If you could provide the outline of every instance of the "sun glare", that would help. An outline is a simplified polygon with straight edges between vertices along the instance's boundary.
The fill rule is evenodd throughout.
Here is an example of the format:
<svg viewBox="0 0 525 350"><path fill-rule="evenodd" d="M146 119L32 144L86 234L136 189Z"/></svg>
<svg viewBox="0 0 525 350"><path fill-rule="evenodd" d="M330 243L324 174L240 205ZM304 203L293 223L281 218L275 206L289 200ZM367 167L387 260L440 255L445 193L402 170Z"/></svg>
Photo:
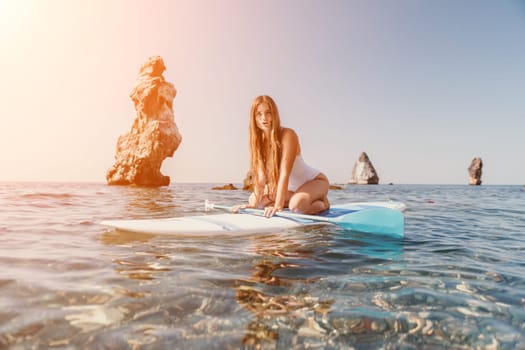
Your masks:
<svg viewBox="0 0 525 350"><path fill-rule="evenodd" d="M11 39L24 29L26 27L30 25L30 19L32 10L34 5L32 0L0 0L0 35L6 37L6 39Z"/></svg>

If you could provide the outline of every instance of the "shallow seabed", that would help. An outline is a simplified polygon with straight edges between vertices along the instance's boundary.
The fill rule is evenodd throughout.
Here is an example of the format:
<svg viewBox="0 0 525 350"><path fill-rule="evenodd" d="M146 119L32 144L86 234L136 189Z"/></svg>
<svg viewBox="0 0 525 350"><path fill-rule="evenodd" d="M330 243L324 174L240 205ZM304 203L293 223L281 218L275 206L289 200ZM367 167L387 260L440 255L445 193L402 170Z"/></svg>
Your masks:
<svg viewBox="0 0 525 350"><path fill-rule="evenodd" d="M236 204L248 197L244 191L210 191L214 184L176 184L166 188L111 187L102 184L26 183L0 183L0 348L15 349L232 349L247 348L278 349L525 349L525 189L521 186L436 186L406 185L352 186L329 192L332 203L369 200L398 200L406 203L406 239L398 240L344 231L335 226L310 227L268 234L233 237L183 238L124 233L98 225L102 219L166 217L203 214L204 199L225 204Z"/></svg>

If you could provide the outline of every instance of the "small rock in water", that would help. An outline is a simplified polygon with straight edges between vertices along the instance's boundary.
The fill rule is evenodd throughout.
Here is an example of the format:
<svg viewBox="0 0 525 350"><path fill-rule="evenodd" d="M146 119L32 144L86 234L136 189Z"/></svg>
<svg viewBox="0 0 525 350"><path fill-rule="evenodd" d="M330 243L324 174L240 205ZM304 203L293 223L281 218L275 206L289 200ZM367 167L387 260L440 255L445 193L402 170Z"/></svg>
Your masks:
<svg viewBox="0 0 525 350"><path fill-rule="evenodd" d="M469 175L469 184L472 185L481 185L482 181L481 179L483 163L481 158L477 157L472 160L472 161L468 169Z"/></svg>
<svg viewBox="0 0 525 350"><path fill-rule="evenodd" d="M352 173L351 178L349 182L351 184L379 184L379 178L377 173L368 156L365 152L362 152L358 160L355 164Z"/></svg>
<svg viewBox="0 0 525 350"><path fill-rule="evenodd" d="M212 190L238 190L237 186L236 188L232 183L230 183L223 186L221 186L213 187Z"/></svg>

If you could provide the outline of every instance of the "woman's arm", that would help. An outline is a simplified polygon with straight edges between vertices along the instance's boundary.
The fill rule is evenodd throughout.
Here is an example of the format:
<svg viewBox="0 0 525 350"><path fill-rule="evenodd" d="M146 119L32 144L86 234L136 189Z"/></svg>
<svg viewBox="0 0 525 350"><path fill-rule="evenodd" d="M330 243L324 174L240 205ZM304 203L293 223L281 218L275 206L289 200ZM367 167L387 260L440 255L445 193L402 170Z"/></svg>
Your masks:
<svg viewBox="0 0 525 350"><path fill-rule="evenodd" d="M253 194L249 200L249 207L257 208L262 207L264 203L263 199L265 194L264 191L266 184L266 177L263 170L260 166L257 170L259 176L253 177L256 179L253 184Z"/></svg>
<svg viewBox="0 0 525 350"><path fill-rule="evenodd" d="M266 216L273 216L274 213L283 209L288 192L288 183L290 174L296 157L299 152L299 143L297 135L293 129L286 128L282 130L281 140L282 152L281 161L279 169L279 177L276 192L276 199L273 208L269 208Z"/></svg>
<svg viewBox="0 0 525 350"><path fill-rule="evenodd" d="M237 213L242 209L247 208L264 208L267 203L268 205L267 196L264 191L266 184L266 178L261 168L258 168L258 176L253 176L254 181L253 184L253 190L248 199L248 204L243 204L232 207L232 212Z"/></svg>

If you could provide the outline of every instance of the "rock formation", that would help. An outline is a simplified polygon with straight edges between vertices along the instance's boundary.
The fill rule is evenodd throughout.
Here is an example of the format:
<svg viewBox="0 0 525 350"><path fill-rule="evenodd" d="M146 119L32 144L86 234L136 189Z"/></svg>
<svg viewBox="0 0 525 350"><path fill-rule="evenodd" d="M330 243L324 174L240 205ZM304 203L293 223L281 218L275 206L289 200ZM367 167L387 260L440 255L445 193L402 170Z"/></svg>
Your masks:
<svg viewBox="0 0 525 350"><path fill-rule="evenodd" d="M212 188L212 190L238 190L237 186L236 188L232 183L230 183L223 186L217 186Z"/></svg>
<svg viewBox="0 0 525 350"><path fill-rule="evenodd" d="M167 186L170 182L169 176L164 176L160 171L164 158L172 157L181 142L182 138L174 121L173 106L173 101L176 95L176 90L173 84L166 81L162 74L166 68L161 57L157 56L148 59L142 66L136 83L130 95L137 113L129 133L120 136L117 143L115 163L107 172L106 179L109 185Z"/></svg>
<svg viewBox="0 0 525 350"><path fill-rule="evenodd" d="M483 166L482 159L478 157L477 157L472 160L472 161L468 169L469 175L469 185L481 185L482 181L481 179L482 173L482 168Z"/></svg>
<svg viewBox="0 0 525 350"><path fill-rule="evenodd" d="M354 166L349 184L379 184L379 178L374 167L371 162L368 156L365 152L362 152L359 158L356 162Z"/></svg>
<svg viewBox="0 0 525 350"><path fill-rule="evenodd" d="M245 178L243 182L243 190L248 191L253 191L254 186L253 183L253 178L251 174L251 171L248 171Z"/></svg>

